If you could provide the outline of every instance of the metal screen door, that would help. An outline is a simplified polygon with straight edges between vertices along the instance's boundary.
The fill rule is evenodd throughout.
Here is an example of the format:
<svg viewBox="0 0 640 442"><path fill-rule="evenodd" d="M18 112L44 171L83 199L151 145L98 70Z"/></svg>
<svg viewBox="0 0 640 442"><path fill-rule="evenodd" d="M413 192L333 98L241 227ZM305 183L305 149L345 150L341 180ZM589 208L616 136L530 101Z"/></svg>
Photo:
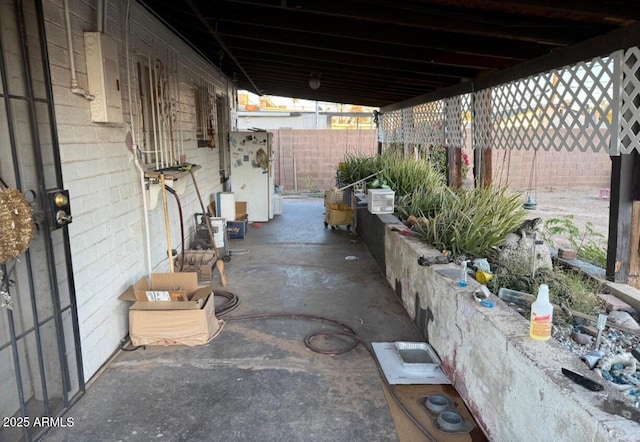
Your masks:
<svg viewBox="0 0 640 442"><path fill-rule="evenodd" d="M73 424L73 419L62 415L85 390L67 227L56 228L50 200L52 191L63 187L57 136L41 0L0 0L0 171L1 185L19 190L32 207L36 233L27 250L17 257L0 264L0 420L0 442L37 440L51 427Z"/></svg>

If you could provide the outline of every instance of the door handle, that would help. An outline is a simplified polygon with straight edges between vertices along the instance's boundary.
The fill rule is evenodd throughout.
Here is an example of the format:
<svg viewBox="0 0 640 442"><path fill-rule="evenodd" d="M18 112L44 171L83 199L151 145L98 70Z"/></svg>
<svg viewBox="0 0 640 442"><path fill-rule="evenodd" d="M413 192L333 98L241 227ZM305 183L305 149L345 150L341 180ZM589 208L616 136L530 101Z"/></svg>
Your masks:
<svg viewBox="0 0 640 442"><path fill-rule="evenodd" d="M72 222L72 218L70 206L70 199L68 190L57 189L49 192L48 193L49 206L52 214L51 220L51 228L56 229L63 227Z"/></svg>

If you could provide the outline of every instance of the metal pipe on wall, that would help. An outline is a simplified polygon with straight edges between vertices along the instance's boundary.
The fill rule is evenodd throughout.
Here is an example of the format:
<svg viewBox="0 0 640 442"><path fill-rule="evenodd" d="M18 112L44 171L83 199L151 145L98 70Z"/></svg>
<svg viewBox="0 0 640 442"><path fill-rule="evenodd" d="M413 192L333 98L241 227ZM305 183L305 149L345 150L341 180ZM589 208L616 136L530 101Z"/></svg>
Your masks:
<svg viewBox="0 0 640 442"><path fill-rule="evenodd" d="M153 67L151 61L151 54L149 53L147 57L148 59L149 86L149 90L148 92L150 100L151 105L149 111L152 120L154 149L155 161L156 165L156 169L160 169L160 153L158 148L156 119L155 116L155 107L154 88Z"/></svg>
<svg viewBox="0 0 640 442"><path fill-rule="evenodd" d="M105 28L104 24L105 22L105 1L107 0L98 0L97 9L97 31L101 33L103 33Z"/></svg>
<svg viewBox="0 0 640 442"><path fill-rule="evenodd" d="M126 63L130 124L132 140L132 151L133 161L139 176L140 186L143 208L143 217L144 233L147 268L147 275L152 273L150 237L149 216L148 214L149 210L147 196L145 192L146 188L145 171L141 163L143 157L137 158L137 151L136 134L132 92L132 85L135 83L131 73L130 59L132 55L130 39L131 28L130 27L131 5L131 0L127 0L125 16L125 41Z"/></svg>
<svg viewBox="0 0 640 442"><path fill-rule="evenodd" d="M93 100L95 97L86 90L82 88L80 88L77 80L76 67L74 58L73 41L68 0L63 0L63 5L64 11L66 32L69 55L70 77L70 89L72 93L83 97L89 100Z"/></svg>

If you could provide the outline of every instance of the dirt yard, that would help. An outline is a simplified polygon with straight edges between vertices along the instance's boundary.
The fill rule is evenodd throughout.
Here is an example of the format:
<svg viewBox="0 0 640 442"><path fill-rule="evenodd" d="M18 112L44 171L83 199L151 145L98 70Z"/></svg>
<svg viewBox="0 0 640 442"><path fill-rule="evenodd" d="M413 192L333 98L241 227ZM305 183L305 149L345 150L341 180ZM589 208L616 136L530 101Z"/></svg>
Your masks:
<svg viewBox="0 0 640 442"><path fill-rule="evenodd" d="M591 188L569 189L543 189L531 192L537 204L537 209L529 211L528 219L539 217L545 220L553 218L561 218L568 215L574 215L573 223L583 232L586 223L590 222L594 230L604 236L604 244L608 238L609 210L610 204L609 200L600 198L600 189Z"/></svg>

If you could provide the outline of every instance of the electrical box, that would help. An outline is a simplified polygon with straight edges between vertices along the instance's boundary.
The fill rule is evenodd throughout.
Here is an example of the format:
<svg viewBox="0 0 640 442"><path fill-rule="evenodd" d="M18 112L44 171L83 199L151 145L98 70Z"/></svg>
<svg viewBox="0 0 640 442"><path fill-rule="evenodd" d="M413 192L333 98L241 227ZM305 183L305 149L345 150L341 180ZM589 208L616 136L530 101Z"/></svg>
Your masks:
<svg viewBox="0 0 640 442"><path fill-rule="evenodd" d="M371 214L390 214L394 213L394 205L395 193L393 190L385 189L368 189L368 209Z"/></svg>
<svg viewBox="0 0 640 442"><path fill-rule="evenodd" d="M110 123L122 123L122 101L120 87L118 56L118 46L116 41L99 32L84 32L84 42L87 68L88 84L89 93L95 97L90 103L91 109L91 118L93 122Z"/></svg>

